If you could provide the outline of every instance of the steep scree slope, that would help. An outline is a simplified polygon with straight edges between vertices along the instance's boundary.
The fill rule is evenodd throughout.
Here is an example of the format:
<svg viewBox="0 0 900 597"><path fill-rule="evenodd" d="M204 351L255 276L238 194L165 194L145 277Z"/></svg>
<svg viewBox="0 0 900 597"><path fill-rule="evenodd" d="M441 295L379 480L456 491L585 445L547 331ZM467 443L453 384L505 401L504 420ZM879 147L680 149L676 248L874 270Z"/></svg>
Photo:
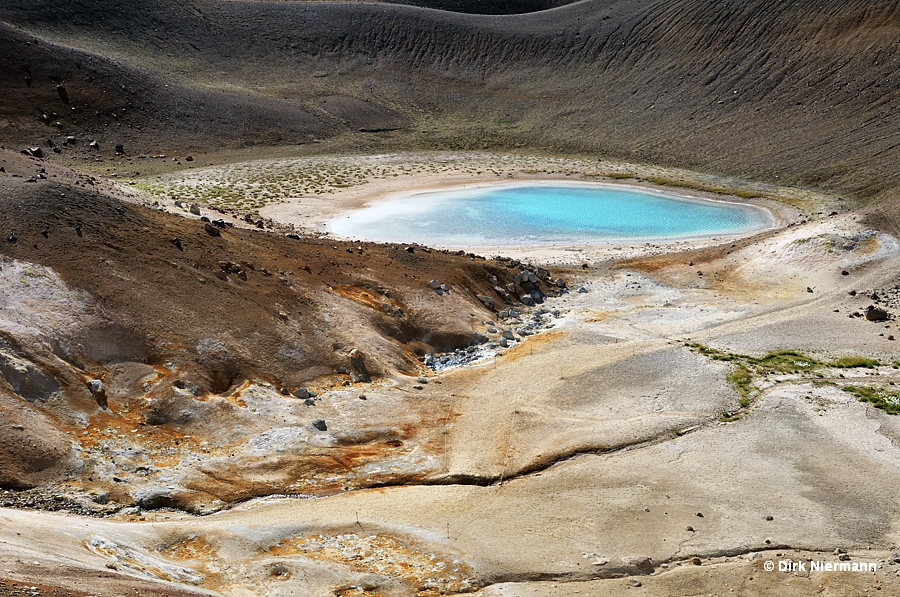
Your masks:
<svg viewBox="0 0 900 597"><path fill-rule="evenodd" d="M52 74L68 64L72 79L81 81L62 45L91 55L81 66L107 72L71 98L80 119L63 125L111 138L157 127L173 132L172 146L242 143L305 142L315 136L337 134L342 142L332 147L527 148L595 152L698 169L824 187L866 198L877 197L898 184L898 124L900 6L886 0L827 1L729 0L724 2L593 0L524 15L472 15L385 4L345 3L170 1L140 3L11 0L0 7L0 20L41 40L40 52L26 46L3 54L4 71L20 74L10 81L16 106L33 97L53 98ZM155 82L152 90L206 106L190 112L190 118L166 114L166 104L133 117L130 127L112 121L102 109L98 118L88 88L114 89L116 68L128 77ZM355 126L351 117L323 112L316 100L322 96L351 98L408 120L402 130L390 134L358 132L397 127ZM3 140L21 142L41 123L25 126L6 100L2 109L15 115L0 132ZM25 66L31 68L34 91L23 90ZM283 118L265 118L266 110L281 111Z"/></svg>

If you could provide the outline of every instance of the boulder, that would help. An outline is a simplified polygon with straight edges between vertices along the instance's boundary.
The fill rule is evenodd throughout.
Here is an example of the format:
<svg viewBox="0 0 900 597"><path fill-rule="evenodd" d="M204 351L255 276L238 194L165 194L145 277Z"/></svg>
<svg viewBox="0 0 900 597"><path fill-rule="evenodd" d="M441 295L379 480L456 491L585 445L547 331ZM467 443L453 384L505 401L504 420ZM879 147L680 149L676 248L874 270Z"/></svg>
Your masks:
<svg viewBox="0 0 900 597"><path fill-rule="evenodd" d="M64 86L60 84L56 85L56 89L61 100L65 104L70 104L70 99Z"/></svg>
<svg viewBox="0 0 900 597"><path fill-rule="evenodd" d="M312 422L311 425L313 428L319 431L327 431L327 425L325 421L321 419L317 419Z"/></svg>
<svg viewBox="0 0 900 597"><path fill-rule="evenodd" d="M492 309L494 305L494 299L491 297L483 295L476 295L477 297L487 308Z"/></svg>
<svg viewBox="0 0 900 597"><path fill-rule="evenodd" d="M191 214L195 215L200 216L201 214L199 207L196 203L192 203L190 206L189 210Z"/></svg>
<svg viewBox="0 0 900 597"><path fill-rule="evenodd" d="M435 279L433 279L428 282L428 287L432 289L436 290L441 288L441 283Z"/></svg>
<svg viewBox="0 0 900 597"><path fill-rule="evenodd" d="M99 406L106 409L107 403L107 396L101 380L94 379L88 382L88 388Z"/></svg>
<svg viewBox="0 0 900 597"><path fill-rule="evenodd" d="M95 140L91 140L93 141L90 141L89 146L91 149L98 150L100 149L99 143Z"/></svg>
<svg viewBox="0 0 900 597"><path fill-rule="evenodd" d="M873 305L869 305L865 311L865 316L866 320L871 321L883 321L889 319L889 313L884 309Z"/></svg>
<svg viewBox="0 0 900 597"><path fill-rule="evenodd" d="M353 382L367 382L371 381L364 360L362 353L357 348L353 348L348 355L350 362L351 369L349 373Z"/></svg>
<svg viewBox="0 0 900 597"><path fill-rule="evenodd" d="M508 329L501 331L501 337L508 340L513 340L516 338L515 337L512 331Z"/></svg>
<svg viewBox="0 0 900 597"><path fill-rule="evenodd" d="M221 236L220 229L208 222L204 223L204 229L209 235L217 237Z"/></svg>
<svg viewBox="0 0 900 597"><path fill-rule="evenodd" d="M566 288L567 286L565 281L561 278L557 278L555 281L556 286L560 288Z"/></svg>
<svg viewBox="0 0 900 597"><path fill-rule="evenodd" d="M0 377L4 378L18 395L30 402L47 400L54 393L61 389L57 379L44 371L30 361L11 351L9 352L0 349Z"/></svg>
<svg viewBox="0 0 900 597"><path fill-rule="evenodd" d="M646 556L627 556L622 558L622 562L625 567L629 569L635 569L642 572L652 570L652 563L650 558Z"/></svg>
<svg viewBox="0 0 900 597"><path fill-rule="evenodd" d="M294 391L292 395L297 398L303 400L310 398L310 394L305 387L301 387Z"/></svg>

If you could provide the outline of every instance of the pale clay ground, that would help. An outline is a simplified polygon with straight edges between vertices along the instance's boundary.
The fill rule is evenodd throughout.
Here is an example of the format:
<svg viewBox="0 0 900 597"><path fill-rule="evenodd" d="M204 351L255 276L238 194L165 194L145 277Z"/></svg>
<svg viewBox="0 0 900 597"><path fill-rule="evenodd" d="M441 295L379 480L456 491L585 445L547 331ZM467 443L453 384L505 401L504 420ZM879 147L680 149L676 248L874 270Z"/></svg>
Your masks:
<svg viewBox="0 0 900 597"><path fill-rule="evenodd" d="M618 595L900 595L900 566L884 562L900 543L900 423L832 386L790 376L768 380L746 415L732 423L720 422L721 412L737 409L738 393L725 379L730 366L696 354L682 346L686 339L729 351L759 355L774 349L798 349L822 358L862 353L891 363L898 352L883 325L846 317L868 301L846 292L894 284L898 277L896 238L882 234L845 249L835 248L834 235L851 238L861 230L856 217L848 213L786 228L702 268L708 282L698 283L697 268L674 264L654 277L619 269L569 282L573 290L583 283L589 293L573 292L546 305L562 312L554 327L482 365L440 374L416 397L424 409L446 409L442 460L431 479L482 479L486 484L439 484L352 491L321 499L261 499L206 517L149 512L145 522L85 519L66 515L0 509L0 566L12 580L48 573L62 561L98 571L114 561L120 571L178 582L232 596L368 594L407 595L426 588L452 593L480 587L479 596ZM834 548L847 548L853 562L875 562L877 572L767 572L762 563L787 559L837 561ZM632 250L600 247L576 251L526 254L535 260L596 263ZM322 199L343 209L397 190L390 180ZM275 204L263 211L269 217L296 221L321 207L317 202ZM845 371L846 379L896 381L900 376L886 365L875 370ZM372 391L375 400L399 395L412 380ZM403 181L406 190L437 184L426 174ZM439 182L456 185L474 181L462 173ZM781 220L796 221L796 210L784 208Z"/></svg>

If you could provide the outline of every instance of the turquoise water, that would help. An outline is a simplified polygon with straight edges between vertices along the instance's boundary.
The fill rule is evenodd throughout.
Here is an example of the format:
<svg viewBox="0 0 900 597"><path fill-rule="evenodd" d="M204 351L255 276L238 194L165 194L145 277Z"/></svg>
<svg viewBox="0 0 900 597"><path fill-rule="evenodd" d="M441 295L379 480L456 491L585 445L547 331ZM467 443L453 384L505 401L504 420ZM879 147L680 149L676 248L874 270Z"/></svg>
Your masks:
<svg viewBox="0 0 900 597"><path fill-rule="evenodd" d="M348 216L328 223L330 231L345 236L373 241L416 243L441 246L510 246L684 239L758 231L771 226L773 222L770 212L755 206L682 197L646 190L627 189L613 185L552 183L548 184L519 184L457 189L408 195L353 212Z"/></svg>

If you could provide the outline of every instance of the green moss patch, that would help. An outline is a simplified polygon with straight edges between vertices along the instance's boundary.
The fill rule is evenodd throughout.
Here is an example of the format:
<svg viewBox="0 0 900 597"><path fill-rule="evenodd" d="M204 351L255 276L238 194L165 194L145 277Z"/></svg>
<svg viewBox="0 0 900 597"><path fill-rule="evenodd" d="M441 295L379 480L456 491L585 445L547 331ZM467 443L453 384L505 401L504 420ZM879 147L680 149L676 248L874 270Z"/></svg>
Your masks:
<svg viewBox="0 0 900 597"><path fill-rule="evenodd" d="M870 403L875 407L891 415L900 415L900 392L895 391L891 391L883 387L871 386L844 386L842 390L854 395L859 401Z"/></svg>
<svg viewBox="0 0 900 597"><path fill-rule="evenodd" d="M685 347L712 360L734 363L734 369L726 376L740 394L739 406L742 410L748 408L758 391L754 380L769 374L798 375L812 373L817 377L823 376L820 370L828 368L873 368L881 365L876 359L855 355L842 357L830 362L821 361L799 352L790 350L775 351L761 357L757 357L721 351L698 343L685 343ZM871 394L872 399L864 400L894 415L889 408L897 409L897 395L880 389L884 397L883 402L886 407L880 406L881 402L875 402L879 395ZM723 413L722 421L732 421L741 417L739 413ZM855 394L862 400L859 394Z"/></svg>

